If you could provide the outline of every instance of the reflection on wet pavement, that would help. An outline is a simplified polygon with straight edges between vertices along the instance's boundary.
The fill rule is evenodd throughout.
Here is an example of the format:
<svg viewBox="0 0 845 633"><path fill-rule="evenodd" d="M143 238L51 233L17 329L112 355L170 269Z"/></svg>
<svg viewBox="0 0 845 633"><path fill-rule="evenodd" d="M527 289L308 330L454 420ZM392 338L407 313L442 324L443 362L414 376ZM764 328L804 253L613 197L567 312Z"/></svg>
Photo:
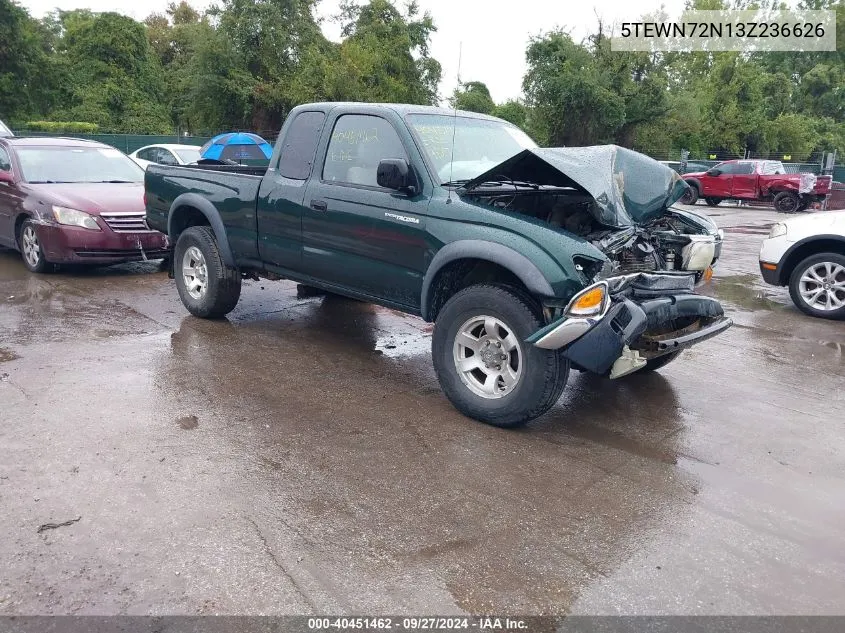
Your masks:
<svg viewBox="0 0 845 633"><path fill-rule="evenodd" d="M151 263L45 276L28 275L13 254L0 252L0 438L6 449L0 461L0 558L0 613L557 613L839 613L845 588L845 485L843 326L803 317L777 289L765 287L755 273L759 231L728 231L724 262L706 292L721 299L738 325L657 373L610 381L573 371L561 401L545 416L518 432L494 429L463 418L440 392L430 361L431 325L400 313L331 295L313 295L287 282L248 282L238 308L224 321L203 321L186 315L166 274ZM720 209L719 223L743 229L777 221L771 212ZM38 525L79 517L74 524L37 534Z"/></svg>

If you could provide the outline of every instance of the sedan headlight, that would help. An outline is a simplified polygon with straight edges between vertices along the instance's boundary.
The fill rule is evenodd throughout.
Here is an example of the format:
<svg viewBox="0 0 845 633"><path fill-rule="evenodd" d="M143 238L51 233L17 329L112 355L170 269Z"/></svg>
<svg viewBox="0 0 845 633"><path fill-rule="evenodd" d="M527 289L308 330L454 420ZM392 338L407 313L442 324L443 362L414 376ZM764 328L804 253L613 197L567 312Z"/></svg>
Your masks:
<svg viewBox="0 0 845 633"><path fill-rule="evenodd" d="M787 234L787 225L783 223L777 223L772 226L768 236L769 239L779 237Z"/></svg>
<svg viewBox="0 0 845 633"><path fill-rule="evenodd" d="M69 226L76 226L87 229L94 230L101 230L94 217L89 214L79 210L53 205L52 209L54 217L57 223Z"/></svg>

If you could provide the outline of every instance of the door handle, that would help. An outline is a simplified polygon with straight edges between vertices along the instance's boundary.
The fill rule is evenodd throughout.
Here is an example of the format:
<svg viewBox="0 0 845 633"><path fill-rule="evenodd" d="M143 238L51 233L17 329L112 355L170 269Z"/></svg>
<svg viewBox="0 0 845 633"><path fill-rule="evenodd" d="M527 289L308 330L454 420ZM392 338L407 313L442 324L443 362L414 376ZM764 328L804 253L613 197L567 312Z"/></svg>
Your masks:
<svg viewBox="0 0 845 633"><path fill-rule="evenodd" d="M327 211L328 206L326 202L322 200L312 199L310 205L312 209L319 211Z"/></svg>

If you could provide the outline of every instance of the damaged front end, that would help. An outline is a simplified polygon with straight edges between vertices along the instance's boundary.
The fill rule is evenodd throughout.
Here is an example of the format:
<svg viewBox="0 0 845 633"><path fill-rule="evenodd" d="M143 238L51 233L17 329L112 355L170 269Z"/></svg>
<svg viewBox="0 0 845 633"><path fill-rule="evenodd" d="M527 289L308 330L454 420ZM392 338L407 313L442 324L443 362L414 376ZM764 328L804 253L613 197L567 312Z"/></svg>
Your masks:
<svg viewBox="0 0 845 633"><path fill-rule="evenodd" d="M542 221L556 229L581 238L601 250L608 260L588 263L587 278L597 279L639 272L666 271L686 271L694 275L696 282L707 279L720 255L723 234L708 216L671 207L687 190L687 185L675 171L642 154L615 145L590 147L526 149L465 184L460 195L482 204Z"/></svg>
<svg viewBox="0 0 845 633"><path fill-rule="evenodd" d="M588 287L573 297L560 318L534 333L526 342L545 349L563 349L563 354L576 369L616 378L635 372L660 357L678 352L721 333L732 325L731 319L725 317L720 303L714 299L693 293L694 275L665 273L637 273L602 280Z"/></svg>

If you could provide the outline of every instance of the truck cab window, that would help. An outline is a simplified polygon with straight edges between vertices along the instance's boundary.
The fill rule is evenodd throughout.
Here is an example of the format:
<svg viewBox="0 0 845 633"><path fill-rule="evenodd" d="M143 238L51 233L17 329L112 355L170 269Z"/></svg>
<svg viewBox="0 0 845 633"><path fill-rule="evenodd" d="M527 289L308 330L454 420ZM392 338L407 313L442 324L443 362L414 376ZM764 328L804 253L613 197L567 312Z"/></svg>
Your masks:
<svg viewBox="0 0 845 633"><path fill-rule="evenodd" d="M329 144L323 171L323 180L377 187L377 170L380 160L390 158L403 158L407 160L407 155L401 141L392 126L386 120L379 117L366 115L343 115L337 119Z"/></svg>
<svg viewBox="0 0 845 633"><path fill-rule="evenodd" d="M278 168L279 174L288 179L305 180L310 176L312 163L320 137L320 132L326 115L322 112L302 112L295 118L286 134Z"/></svg>
<svg viewBox="0 0 845 633"><path fill-rule="evenodd" d="M11 164L9 155L5 148L0 147L0 170L5 171L11 171Z"/></svg>

